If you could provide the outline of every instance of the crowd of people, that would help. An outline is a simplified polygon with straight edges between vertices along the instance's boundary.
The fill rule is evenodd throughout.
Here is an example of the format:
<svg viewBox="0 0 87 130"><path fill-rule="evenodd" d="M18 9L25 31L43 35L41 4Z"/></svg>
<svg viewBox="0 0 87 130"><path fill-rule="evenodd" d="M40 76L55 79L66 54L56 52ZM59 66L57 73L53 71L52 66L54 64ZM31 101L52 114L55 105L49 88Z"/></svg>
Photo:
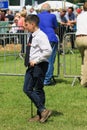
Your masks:
<svg viewBox="0 0 87 130"><path fill-rule="evenodd" d="M64 33L67 32L73 32L77 31L77 36L87 36L87 34L83 34L85 33L78 34L78 30L77 23L78 17L77 17L80 13L84 14L81 12L87 11L87 2L84 7L84 11L83 10L79 8L75 10L71 7L70 7L66 10L64 9L53 11L48 3L46 3L42 5L41 10L42 11L36 12L33 7L29 10L29 13L24 6L20 12L15 12L15 14L13 14L11 10L7 9L6 14L2 11L0 11L0 20L3 21L14 21L11 25L11 29L8 31L11 33L24 33L26 29L32 36L32 41L29 41L28 46L27 44L29 54L27 55L31 58L28 58L28 64L27 66L28 68L25 75L24 87L23 89L26 94L31 100L35 105L37 109L37 113L36 116L31 119L28 120L31 121L39 121L42 123L46 121L50 116L52 112L45 107L45 93L43 87L47 85L51 85L52 83L53 74L54 70L54 65L56 54L58 47L58 42L62 43ZM22 51L21 53L24 53L24 39L23 34L21 37ZM75 36L71 35L71 45L73 50L75 47L74 42L74 37ZM82 74L83 72L83 76L82 79L83 80L85 68L86 64L84 63ZM78 46L81 52L82 58L82 60L84 56L83 51L82 53L81 47ZM86 78L83 84L87 85ZM79 43L79 39L77 39L77 44L80 44ZM85 50L85 54L86 56L86 52ZM86 62L86 58L85 61L82 62ZM16 26L16 28L13 27ZM84 49L85 44L83 48Z"/></svg>
<svg viewBox="0 0 87 130"><path fill-rule="evenodd" d="M49 11L50 13L55 15L57 20L57 24L58 28L57 33L59 37L60 41L61 44L62 42L64 33L68 32L72 32L76 31L76 22L77 16L81 13L83 9L81 8L74 9L73 7L70 7L66 9L54 9L56 10L51 9L51 6ZM26 6L24 6L21 11L17 12L19 11L15 12L17 11L13 12L12 10L8 9L6 11L0 10L0 21L9 21L9 24L10 22L12 28L11 28L10 32L15 33L19 30L19 32L24 32L24 20L27 15L32 14L38 15L42 10L43 9L39 10L35 10L33 7L28 10L27 11ZM74 48L74 43L73 38L74 40L73 35L71 38L72 48ZM14 28L14 26L21 26L21 28ZM24 49L23 52L24 54Z"/></svg>
<svg viewBox="0 0 87 130"><path fill-rule="evenodd" d="M72 25L76 23L76 17L79 16L77 15L81 13L83 9L81 8L74 9L73 7L70 7L66 9L51 9L51 6L50 9L50 13L52 13L56 15L56 20L57 18L58 25L66 25L71 26L72 29ZM20 14L25 14L25 16L23 17L25 17L30 14L34 14L37 15L40 11L41 13L42 8L41 10L35 10L33 7L28 10L27 11L26 6L24 6L21 11L17 12L19 11L15 12L17 11L13 12L12 10L8 9L4 11L5 10L0 9L0 21L10 21L11 22L12 20L12 23L15 19L16 16L18 18L22 15ZM74 22L71 22L72 21Z"/></svg>
<svg viewBox="0 0 87 130"><path fill-rule="evenodd" d="M50 14L54 14L56 16L57 24L58 28L56 32L59 38L61 45L63 41L63 35L67 32L72 32L76 31L76 22L77 16L81 13L83 9L81 8L74 9L73 7L70 7L66 9L54 9L56 10L51 9L51 6L49 10ZM9 32L12 33L17 33L15 32L23 33L25 31L24 28L24 19L25 19L27 15L32 14L38 15L41 11L42 13L42 7L41 10L35 10L33 7L28 10L27 11L26 6L24 6L21 11L17 12L19 11L15 12L17 11L13 12L12 10L8 9L5 11L4 11L0 9L0 21L9 21L10 25L11 28L10 28ZM72 48L75 48L74 43L74 37L72 34L71 39L71 44ZM23 41L23 35L21 39L21 41L23 46L22 48L24 48ZM22 53L24 53L24 49L22 49Z"/></svg>

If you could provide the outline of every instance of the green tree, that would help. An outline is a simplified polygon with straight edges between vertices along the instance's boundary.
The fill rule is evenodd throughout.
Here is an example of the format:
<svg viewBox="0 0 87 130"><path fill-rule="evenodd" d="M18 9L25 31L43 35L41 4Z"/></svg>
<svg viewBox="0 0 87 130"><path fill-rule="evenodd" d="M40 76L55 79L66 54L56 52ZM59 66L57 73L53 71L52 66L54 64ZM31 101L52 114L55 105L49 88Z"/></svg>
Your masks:
<svg viewBox="0 0 87 130"><path fill-rule="evenodd" d="M20 0L9 0L9 5L20 5Z"/></svg>
<svg viewBox="0 0 87 130"><path fill-rule="evenodd" d="M12 5L20 5L20 0L9 0L9 4ZM87 1L87 0L72 0L74 1L70 0L65 0L72 3L82 3L86 1ZM32 1L33 0L25 0L25 1L25 5L32 5ZM38 4L42 3L43 2L48 1L46 0L36 0L38 2ZM34 0L33 1L36 1ZM56 0L54 0L54 1L55 1Z"/></svg>
<svg viewBox="0 0 87 130"><path fill-rule="evenodd" d="M73 0L73 3L83 3L87 0ZM72 0L67 0L67 1L72 3Z"/></svg>
<svg viewBox="0 0 87 130"><path fill-rule="evenodd" d="M20 5L20 0L9 0L9 4L12 5ZM32 5L32 1L36 1L34 0L25 0L25 5ZM46 1L47 0L36 0L38 3L39 4Z"/></svg>

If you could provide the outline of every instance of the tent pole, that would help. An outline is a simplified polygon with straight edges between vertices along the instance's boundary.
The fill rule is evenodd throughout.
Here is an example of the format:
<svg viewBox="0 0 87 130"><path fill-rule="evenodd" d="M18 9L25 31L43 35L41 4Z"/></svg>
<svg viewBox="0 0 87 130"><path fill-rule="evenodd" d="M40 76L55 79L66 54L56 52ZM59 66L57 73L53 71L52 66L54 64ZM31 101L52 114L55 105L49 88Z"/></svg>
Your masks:
<svg viewBox="0 0 87 130"><path fill-rule="evenodd" d="M32 6L34 4L34 0L32 0Z"/></svg>
<svg viewBox="0 0 87 130"><path fill-rule="evenodd" d="M64 0L64 9L66 9L66 0Z"/></svg>

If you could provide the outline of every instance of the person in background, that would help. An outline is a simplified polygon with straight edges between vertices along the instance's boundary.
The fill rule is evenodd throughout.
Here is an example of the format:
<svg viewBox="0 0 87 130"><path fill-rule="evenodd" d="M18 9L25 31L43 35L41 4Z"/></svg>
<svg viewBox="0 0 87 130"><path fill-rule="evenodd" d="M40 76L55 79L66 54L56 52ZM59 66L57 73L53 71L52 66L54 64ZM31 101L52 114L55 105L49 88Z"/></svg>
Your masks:
<svg viewBox="0 0 87 130"><path fill-rule="evenodd" d="M22 11L26 11L26 6L23 6Z"/></svg>
<svg viewBox="0 0 87 130"><path fill-rule="evenodd" d="M40 20L39 26L42 31L47 35L52 48L52 53L50 57L49 58L49 63L48 70L47 70L44 82L44 85L51 85L52 83L53 74L54 70L54 65L57 49L58 51L58 39L55 33L55 32L57 29L58 23L57 25L57 20L55 15L50 13L50 9L51 9L50 5L47 3L46 3L42 5L41 10L42 10L41 13L38 13L38 18L39 16Z"/></svg>
<svg viewBox="0 0 87 130"><path fill-rule="evenodd" d="M0 10L0 21L5 21L5 12L2 10Z"/></svg>
<svg viewBox="0 0 87 130"><path fill-rule="evenodd" d="M19 18L20 18L20 12L18 11L19 12L15 12L15 16Z"/></svg>
<svg viewBox="0 0 87 130"><path fill-rule="evenodd" d="M24 31L25 21L25 19L27 15L26 11L21 11L20 14L19 18L20 16L20 18L18 22L19 29L20 31ZM17 17L17 14L16 15Z"/></svg>
<svg viewBox="0 0 87 130"><path fill-rule="evenodd" d="M10 10L8 9L5 17L8 18L9 23L12 24L14 19L14 16L12 10Z"/></svg>
<svg viewBox="0 0 87 130"><path fill-rule="evenodd" d="M76 25L76 15L75 15L73 7L69 7L65 16L68 22L68 26L69 26L71 30L73 30L75 25Z"/></svg>
<svg viewBox="0 0 87 130"><path fill-rule="evenodd" d="M33 14L37 15L37 13L33 7L31 9L30 7L29 14Z"/></svg>
<svg viewBox="0 0 87 130"><path fill-rule="evenodd" d="M14 20L13 24L10 25L10 28L9 33L12 33L12 37L16 32L17 34L18 28L18 23L19 19L16 15L14 18ZM14 43L18 43L18 37L16 36L17 37L10 38L10 42Z"/></svg>
<svg viewBox="0 0 87 130"><path fill-rule="evenodd" d="M56 15L57 23L59 19L59 10L57 9L53 10L55 9L53 9L52 8L50 12L55 15Z"/></svg>
<svg viewBox="0 0 87 130"><path fill-rule="evenodd" d="M7 9L6 12L5 16L7 16L9 13L9 9Z"/></svg>
<svg viewBox="0 0 87 130"><path fill-rule="evenodd" d="M67 11L66 15L65 15L68 23L66 24L68 25L67 32L72 32L72 33L76 31L76 15L75 15L73 7L69 7ZM71 34L71 46L73 50L75 47L74 43L75 39L75 35Z"/></svg>
<svg viewBox="0 0 87 130"><path fill-rule="evenodd" d="M59 14L58 20L59 28L59 39L61 44L63 40L63 36L66 31L67 24L67 20L65 16L66 14L66 10L64 9L62 9Z"/></svg>
<svg viewBox="0 0 87 130"><path fill-rule="evenodd" d="M17 33L18 29L18 23L19 19L16 15L14 18L14 21L12 25L11 24L11 29L8 31L11 33Z"/></svg>
<svg viewBox="0 0 87 130"><path fill-rule="evenodd" d="M25 19L27 15L27 12L25 11L21 11L20 13L20 17L18 23L18 27L19 27L17 32L19 33L24 33ZM24 52L24 36L25 35L21 34L19 37L21 45L22 45L20 56L21 57ZM16 15L17 17L17 14Z"/></svg>
<svg viewBox="0 0 87 130"><path fill-rule="evenodd" d="M27 15L27 11L26 6L23 6L22 11L24 11Z"/></svg>
<svg viewBox="0 0 87 130"><path fill-rule="evenodd" d="M76 16L78 16L82 11L82 9L81 8L77 8L76 11Z"/></svg>
<svg viewBox="0 0 87 130"><path fill-rule="evenodd" d="M31 100L35 105L37 109L37 115L32 118L29 119L29 121L40 121L42 123L46 121L50 117L51 113L51 111L46 108L45 105L45 93L43 87L44 89L44 84L43 84L45 76L48 66L48 57L51 55L52 49L50 45L49 41L45 33L40 30L38 26L39 24L39 20L38 16L33 14L34 15L28 15L25 20L25 29L29 31L27 32L31 32L31 34L30 36L28 46L30 46L30 53L26 54L26 56L29 56L27 61L28 65L27 64L28 69L26 71L25 77L24 86L23 90L24 92ZM31 39L33 40L30 41L30 39Z"/></svg>
<svg viewBox="0 0 87 130"><path fill-rule="evenodd" d="M83 6L83 10L84 9L83 13L79 14L77 17L77 24L76 39L76 44L81 54L82 63L81 68L81 85L85 87L87 87L87 2L85 2Z"/></svg>

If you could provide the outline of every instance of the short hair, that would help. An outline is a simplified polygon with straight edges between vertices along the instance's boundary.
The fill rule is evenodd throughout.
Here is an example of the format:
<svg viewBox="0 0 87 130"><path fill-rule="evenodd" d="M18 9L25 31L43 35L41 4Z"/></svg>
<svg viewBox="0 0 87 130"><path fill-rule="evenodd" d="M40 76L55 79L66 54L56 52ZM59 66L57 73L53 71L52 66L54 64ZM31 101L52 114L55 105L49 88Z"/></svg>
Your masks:
<svg viewBox="0 0 87 130"><path fill-rule="evenodd" d="M74 8L72 7L67 8L70 9L73 11L74 11Z"/></svg>
<svg viewBox="0 0 87 130"><path fill-rule="evenodd" d="M28 15L25 19L25 22L33 22L37 25L35 26L38 26L40 21L38 16L33 14Z"/></svg>
<svg viewBox="0 0 87 130"><path fill-rule="evenodd" d="M24 7L22 8L26 10L26 6L22 6Z"/></svg>
<svg viewBox="0 0 87 130"><path fill-rule="evenodd" d="M42 11L50 11L51 7L48 3L46 3L42 5L41 8Z"/></svg>
<svg viewBox="0 0 87 130"><path fill-rule="evenodd" d="M66 13L66 10L64 9L60 10L65 13Z"/></svg>
<svg viewBox="0 0 87 130"><path fill-rule="evenodd" d="M87 11L87 1L86 1L83 6L84 11Z"/></svg>
<svg viewBox="0 0 87 130"><path fill-rule="evenodd" d="M20 14L22 17L26 17L27 15L27 11L25 9L23 12L23 9L20 13Z"/></svg>

